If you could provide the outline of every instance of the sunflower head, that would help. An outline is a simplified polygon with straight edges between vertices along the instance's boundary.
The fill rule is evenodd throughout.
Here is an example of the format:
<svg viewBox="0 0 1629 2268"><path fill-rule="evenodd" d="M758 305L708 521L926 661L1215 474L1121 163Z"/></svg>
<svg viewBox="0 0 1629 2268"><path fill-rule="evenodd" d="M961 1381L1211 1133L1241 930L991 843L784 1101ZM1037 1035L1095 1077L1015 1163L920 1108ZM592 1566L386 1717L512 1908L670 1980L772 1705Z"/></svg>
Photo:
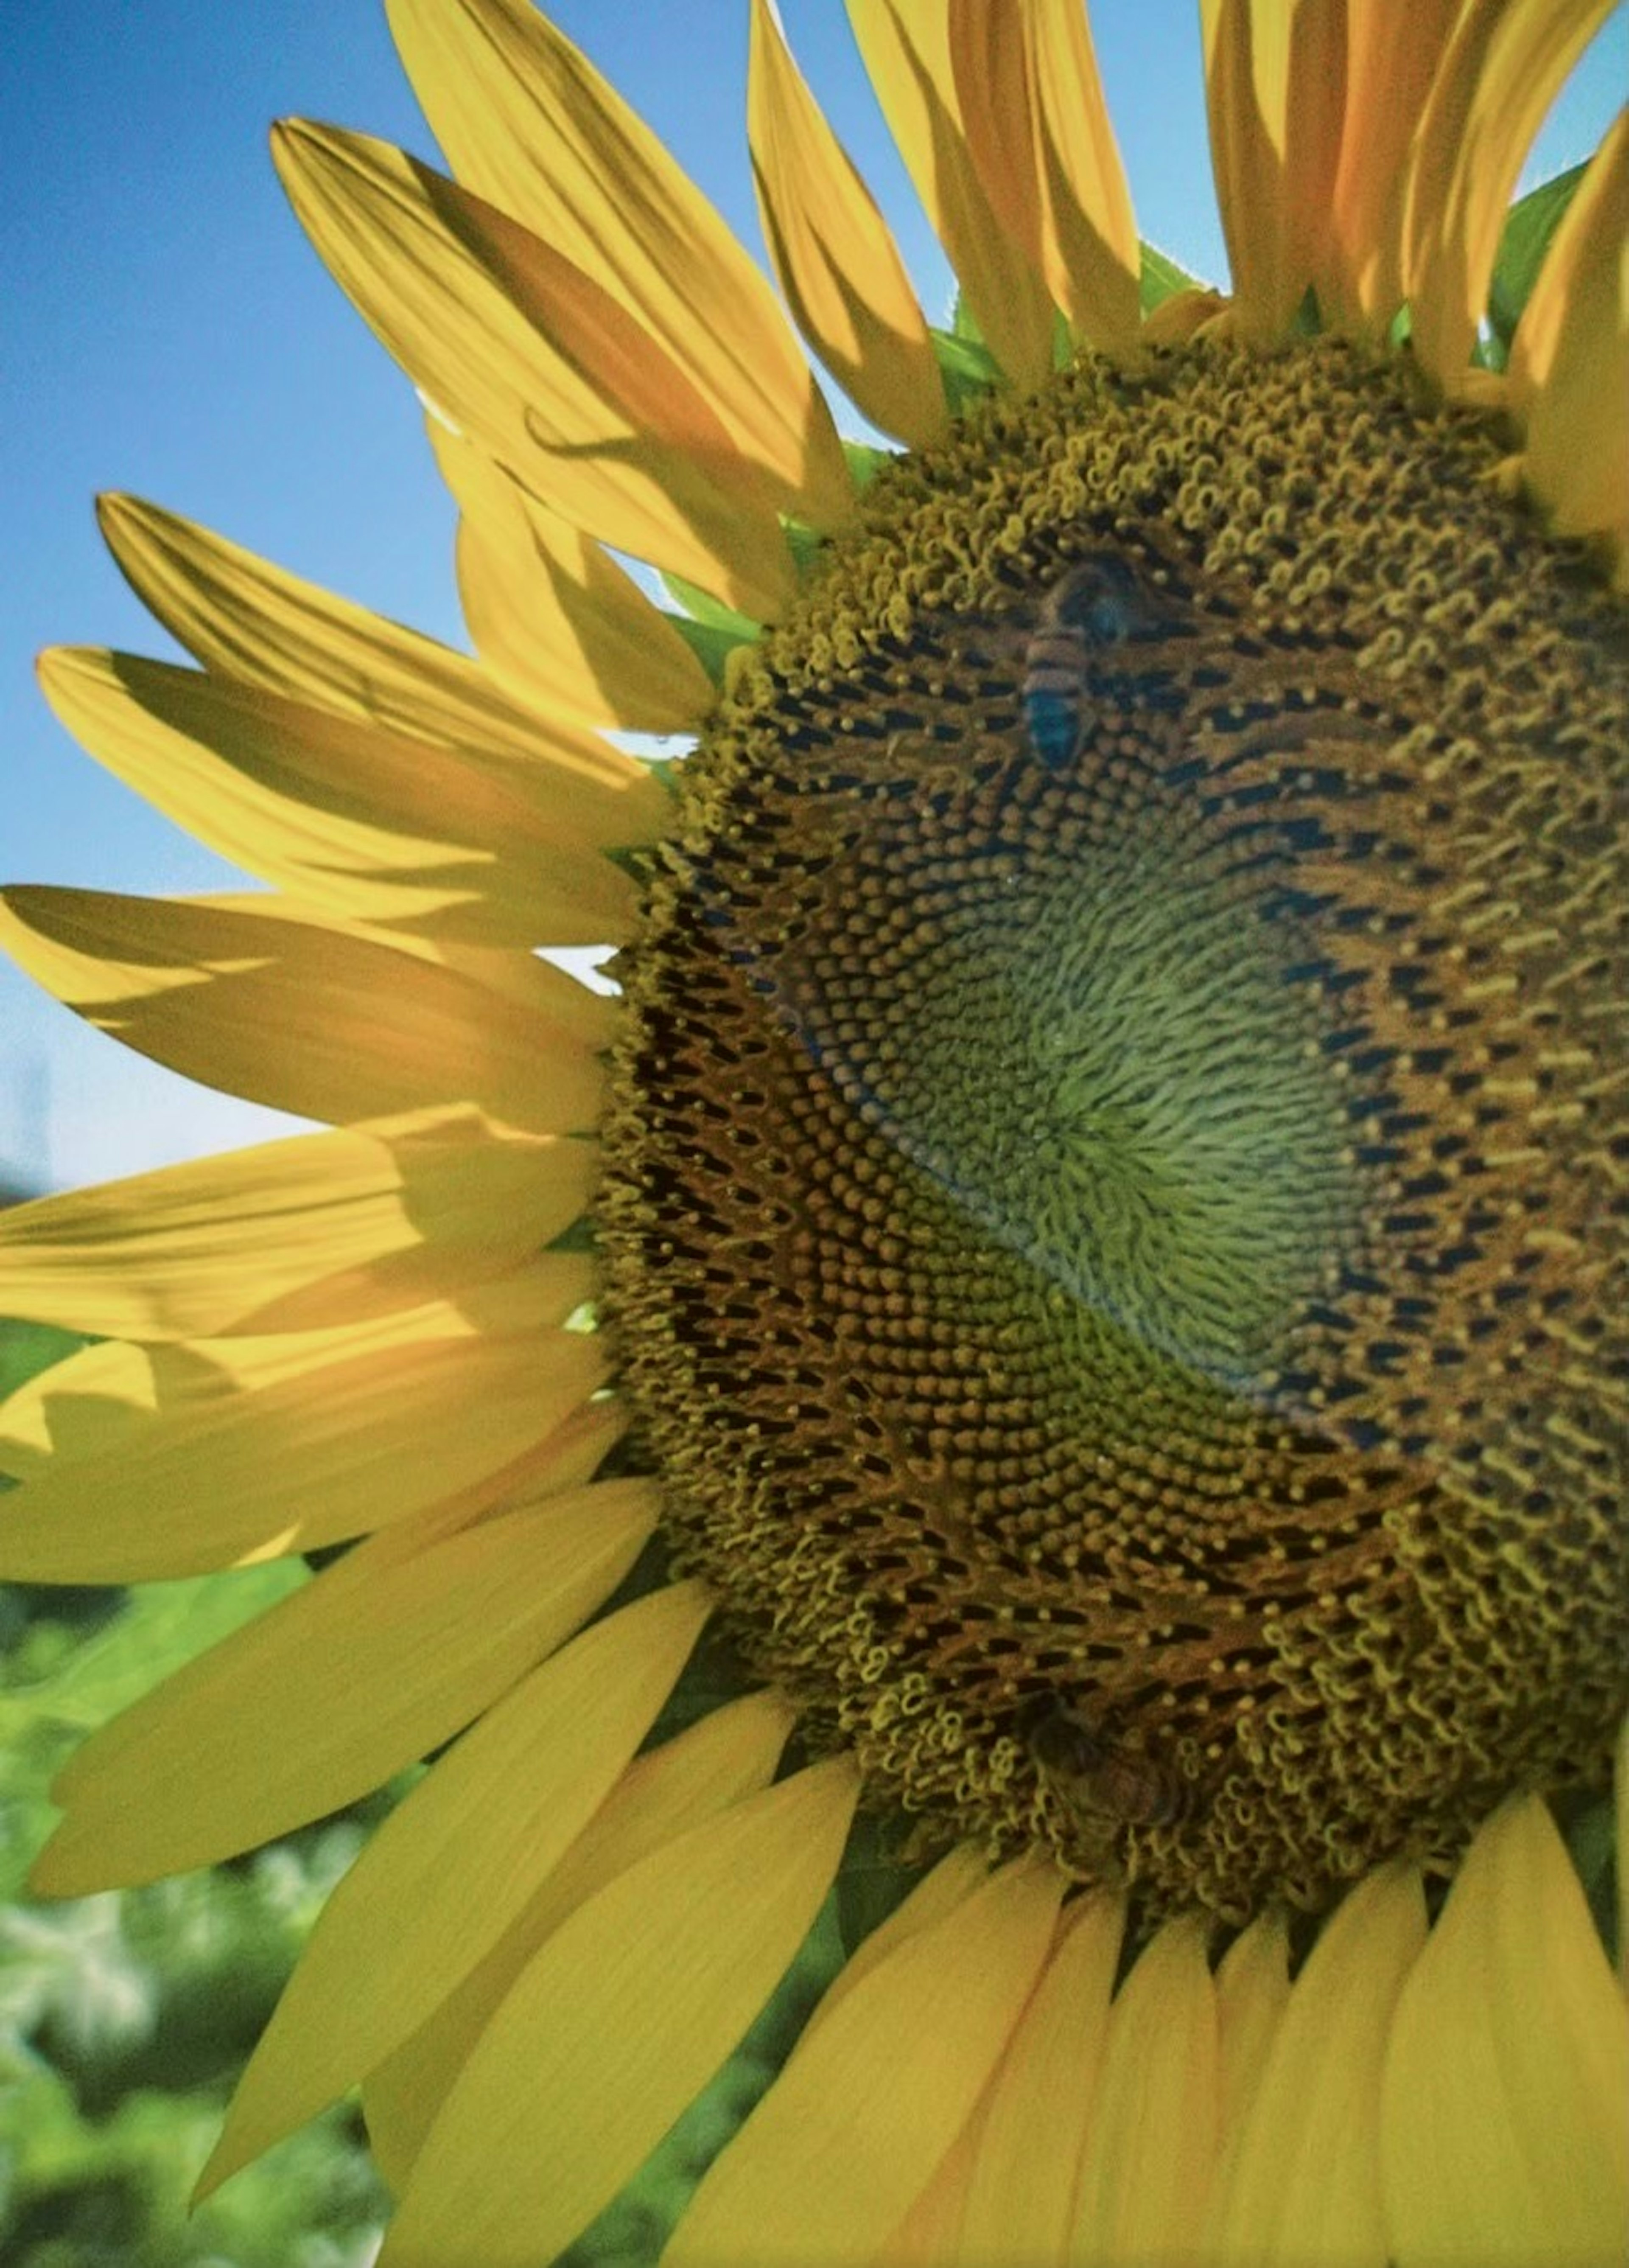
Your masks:
<svg viewBox="0 0 1629 2268"><path fill-rule="evenodd" d="M1602 8L1205 0L1200 11L1230 297L1140 247L1084 19L1069 0L849 0L863 59L961 287L950 328L925 321L884 220L756 0L748 119L764 236L796 326L887 446L845 445L775 294L648 130L526 0L392 0L393 27L454 178L356 134L280 128L278 166L319 250L421 391L461 518L459 577L476 658L413 637L144 504L105 507L120 563L202 668L59 655L47 689L88 747L272 890L185 902L12 891L6 939L64 998L165 1062L334 1130L13 1212L0 1226L0 1305L101 1336L0 1411L6 1565L21 1579L128 1580L306 1552L322 1572L92 1741L67 1771L44 1887L139 1879L246 1849L436 1756L334 1896L237 2096L211 2182L356 2083L400 2209L384 2261L531 2268L761 2100L703 2179L664 2260L1593 2260L1606 2257L1629 2198L1623 2005L1548 1803L1598 1797L1629 1690L1625 1377L1629 465L1629 122L1545 211L1549 254L1521 292L1499 236L1529 139ZM611 944L619 999L591 997L543 949ZM613 729L694 737L664 775L612 741Z"/></svg>

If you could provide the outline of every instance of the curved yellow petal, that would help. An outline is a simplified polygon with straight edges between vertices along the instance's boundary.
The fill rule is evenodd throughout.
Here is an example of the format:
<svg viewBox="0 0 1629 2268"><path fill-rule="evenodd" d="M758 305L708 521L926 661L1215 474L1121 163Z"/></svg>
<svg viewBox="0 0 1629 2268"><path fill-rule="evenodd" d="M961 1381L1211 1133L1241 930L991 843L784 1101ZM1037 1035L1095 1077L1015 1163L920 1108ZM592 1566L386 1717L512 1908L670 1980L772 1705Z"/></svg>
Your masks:
<svg viewBox="0 0 1629 2268"><path fill-rule="evenodd" d="M403 60L430 126L459 180L604 284L647 335L655 355L690 374L737 449L776 481L781 506L820 526L837 526L850 512L853 493L832 418L764 277L683 170L571 42L525 0L390 0L389 18Z"/></svg>
<svg viewBox="0 0 1629 2268"><path fill-rule="evenodd" d="M1629 547L1629 109L1624 110L1603 142L1557 231L1515 335L1508 373L1514 406L1526 416L1525 477L1563 534L1607 536L1623 555Z"/></svg>
<svg viewBox="0 0 1629 2268"><path fill-rule="evenodd" d="M1530 1795L1508 1803L1479 1833L1398 2002L1386 2061L1382 2132L1387 2235L1399 2268L1596 2268L1622 2256L1629 2218L1629 2018L1572 1865L1543 1801Z"/></svg>
<svg viewBox="0 0 1629 2268"><path fill-rule="evenodd" d="M866 2262L899 2225L965 2123L1017 2020L1047 1952L1062 1884L1051 1866L1027 1859L1005 1868L941 1920L906 1937L822 2021L807 2029L781 2073L706 2175L663 2257L664 2268L712 2268L716 2262L752 2260L763 2267L818 2260L827 2268Z"/></svg>
<svg viewBox="0 0 1629 2268"><path fill-rule="evenodd" d="M846 0L848 12L875 92L924 208L958 276L966 302L983 336L1009 379L1024 390L1041 383L1053 367L1054 311L1044 280L1024 247L1009 231L980 176L962 116L950 38L950 0Z"/></svg>
<svg viewBox="0 0 1629 2268"><path fill-rule="evenodd" d="M251 872L350 919L415 924L449 937L505 944L598 943L628 934L635 900L626 876L533 798L524 777L246 687L188 669L92 650L55 649L40 658L40 683L60 720L99 762L203 843Z"/></svg>
<svg viewBox="0 0 1629 2268"><path fill-rule="evenodd" d="M914 448L928 446L948 430L948 409L928 329L888 225L822 113L786 45L772 0L752 0L747 129L763 234L783 291L803 335L868 419Z"/></svg>
<svg viewBox="0 0 1629 2268"><path fill-rule="evenodd" d="M1082 2148L1093 2128L1112 1984L1126 1919L1121 1898L1095 1891L1065 1909L1050 1955L974 2121L958 2239L943 2258L968 2268L1032 2268L1065 2259Z"/></svg>
<svg viewBox="0 0 1629 2268"><path fill-rule="evenodd" d="M198 2186L202 2195L353 2085L408 2036L500 1937L615 1785L679 1674L711 1607L700 1584L682 1583L655 1593L589 1628L497 1703L432 1769L378 1830L330 1898L235 2093L224 2131Z"/></svg>
<svg viewBox="0 0 1629 2268"><path fill-rule="evenodd" d="M1214 174L1232 274L1233 301L1241 336L1269 341L1288 332L1308 289L1325 269L1332 200L1340 156L1347 63L1346 0L1200 0Z"/></svg>
<svg viewBox="0 0 1629 2268"><path fill-rule="evenodd" d="M1410 151L1462 9L1462 0L1413 0L1404 8L1392 0L1346 0L1347 51L1346 99L1326 260L1317 277L1320 313L1333 327L1373 335L1385 332L1404 298L1403 233Z"/></svg>
<svg viewBox="0 0 1629 2268"><path fill-rule="evenodd" d="M1195 2251L1214 2169L1218 2113L1217 2022L1214 1986L1206 1959L1206 1925L1195 1917L1166 1924L1140 1957L1110 2011L1092 2115L1081 2165L1069 2259L1085 2268L1119 2268L1119 2264L1185 2259Z"/></svg>
<svg viewBox="0 0 1629 2268"><path fill-rule="evenodd" d="M429 431L443 476L459 503L458 576L464 620L487 667L521 697L575 723L662 733L693 731L712 703L713 688L700 660L675 626L597 542L525 492L477 448L432 416Z"/></svg>
<svg viewBox="0 0 1629 2268"><path fill-rule="evenodd" d="M523 1973L485 2032L432 2128L378 2260L381 2268L473 2257L488 2268L528 2268L555 2257L610 2201L730 2054L790 1963L834 1877L858 1788L852 1764L836 1757L737 1804L630 1867L571 1913Z"/></svg>
<svg viewBox="0 0 1629 2268"><path fill-rule="evenodd" d="M264 914L201 902L131 899L66 889L18 888L0 894L0 942L27 972L92 1024L188 1078L296 1115L337 1123L443 1103L471 1103L503 1123L541 1134L590 1130L597 1119L603 1077L593 1049L609 1041L615 1005L541 961L526 960L530 1007L451 968L311 922L281 917L274 899Z"/></svg>
<svg viewBox="0 0 1629 2268"><path fill-rule="evenodd" d="M547 499L553 508L614 548L686 577L759 619L772 619L790 595L796 579L768 476L740 453L684 371L640 331L635 319L595 278L490 207L382 142L294 121L275 129L273 150L287 194L317 250L385 345L451 422Z"/></svg>
<svg viewBox="0 0 1629 2268"><path fill-rule="evenodd" d="M795 1719L789 1705L770 1693L745 1697L709 1713L671 1741L638 1756L503 1938L415 2034L363 2081L363 2103L373 2153L392 2187L400 2192L451 2086L510 1990L539 1948L569 1916L623 1873L700 1824L768 1785Z"/></svg>
<svg viewBox="0 0 1629 2268"><path fill-rule="evenodd" d="M598 850L651 841L662 832L670 814L670 799L648 766L601 741L517 704L470 659L299 579L196 525L128 495L106 495L98 500L99 522L114 556L143 602L207 670L308 708L325 710L407 739L451 747L523 773L528 801L545 824Z"/></svg>
<svg viewBox="0 0 1629 2268"><path fill-rule="evenodd" d="M0 1211L0 1314L106 1336L153 1340L309 1328L387 1312L513 1269L570 1225L584 1208L598 1168L598 1145L577 1139L526 1136L498 1129L468 1107L404 1115L318 1135L293 1137Z"/></svg>
<svg viewBox="0 0 1629 2268"><path fill-rule="evenodd" d="M973 2121L965 2125L901 2222L874 2257L875 2268L943 2268L958 2259L966 2190L973 2162Z"/></svg>
<svg viewBox="0 0 1629 2268"><path fill-rule="evenodd" d="M1326 1924L1290 1993L1241 2126L1220 2173L1206 2242L1219 2268L1387 2268L1387 2233L1382 2209L1380 2139L1382 2069L1393 2008L1425 1936L1424 1899L1414 1871L1396 1866L1379 1869L1351 1891Z"/></svg>
<svg viewBox="0 0 1629 2268"><path fill-rule="evenodd" d="M140 1348L113 1341L91 1348L17 1390L0 1408L0 1466L24 1480L0 1502L0 1571L7 1580L122 1583L198 1573L339 1543L432 1509L527 1459L604 1383L609 1358L598 1336L547 1327L562 1295L561 1278L550 1259L519 1278L363 1328Z"/></svg>
<svg viewBox="0 0 1629 2268"><path fill-rule="evenodd" d="M1514 189L1534 136L1573 66L1609 14L1615 0L1466 0L1414 145L1405 217L1405 279L1411 306L1413 348L1423 366L1450 391L1460 387L1484 313L1500 236Z"/></svg>
<svg viewBox="0 0 1629 2268"><path fill-rule="evenodd" d="M67 1814L32 1878L36 1891L62 1896L216 1863L349 1804L457 1734L583 1623L627 1572L654 1524L657 1501L650 1483L621 1480L564 1493L450 1536L392 1528L371 1539L284 1601L167 1679L83 1745L53 1786L53 1799Z"/></svg>
<svg viewBox="0 0 1629 2268"><path fill-rule="evenodd" d="M1219 2054L1220 2134L1224 2155L1229 2154L1247 2119L1288 2004L1290 1992L1288 1929L1282 1914L1274 1913L1257 1918L1235 1940L1216 1971Z"/></svg>
<svg viewBox="0 0 1629 2268"><path fill-rule="evenodd" d="M1076 338L1106 351L1122 351L1134 344L1139 325L1139 245L1131 202L1101 85L1082 0L1016 0L995 9L985 0L950 0L949 36L961 120L980 180L1007 229L1040 274Z"/></svg>
<svg viewBox="0 0 1629 2268"><path fill-rule="evenodd" d="M974 1845L958 1845L933 1867L888 1916L865 1936L828 1988L809 2021L805 2036L811 2036L832 2018L843 2003L874 1971L912 1938L946 1919L987 1883L989 1866Z"/></svg>

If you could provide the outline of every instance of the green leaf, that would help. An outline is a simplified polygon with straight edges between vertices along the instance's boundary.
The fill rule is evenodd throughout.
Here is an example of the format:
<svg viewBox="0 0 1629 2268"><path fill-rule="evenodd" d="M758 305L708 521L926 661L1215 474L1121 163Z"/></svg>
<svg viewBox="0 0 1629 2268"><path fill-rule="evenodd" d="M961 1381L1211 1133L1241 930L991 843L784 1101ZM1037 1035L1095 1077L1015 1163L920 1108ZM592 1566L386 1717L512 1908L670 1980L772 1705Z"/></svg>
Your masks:
<svg viewBox="0 0 1629 2268"><path fill-rule="evenodd" d="M851 479L857 490L863 491L874 480L880 470L895 459L898 452L844 438L841 446Z"/></svg>
<svg viewBox="0 0 1629 2268"><path fill-rule="evenodd" d="M724 685L727 656L742 646L756 642L756 632L746 636L715 624L701 622L685 615L668 613L664 617L687 643L716 688Z"/></svg>
<svg viewBox="0 0 1629 2268"><path fill-rule="evenodd" d="M33 1376L63 1360L88 1343L84 1336L43 1324L0 1320L0 1398L4 1398Z"/></svg>
<svg viewBox="0 0 1629 2268"><path fill-rule="evenodd" d="M735 643L755 641L760 634L760 624L708 593L685 578L664 571L660 578L665 589L692 622L732 634ZM671 617L682 630L683 619Z"/></svg>
<svg viewBox="0 0 1629 2268"><path fill-rule="evenodd" d="M931 328L930 337L951 414L958 416L998 387L1002 380L1001 368L988 349L976 339Z"/></svg>
<svg viewBox="0 0 1629 2268"><path fill-rule="evenodd" d="M1487 357L1494 367L1502 369L1516 328L1556 230L1570 203L1587 167L1581 164L1558 174L1515 204L1508 213L1501 239L1489 292L1488 320L1497 348Z"/></svg>
<svg viewBox="0 0 1629 2268"><path fill-rule="evenodd" d="M1141 264L1140 284L1140 308L1145 317L1167 299L1187 289L1203 288L1200 281L1147 240L1140 242Z"/></svg>

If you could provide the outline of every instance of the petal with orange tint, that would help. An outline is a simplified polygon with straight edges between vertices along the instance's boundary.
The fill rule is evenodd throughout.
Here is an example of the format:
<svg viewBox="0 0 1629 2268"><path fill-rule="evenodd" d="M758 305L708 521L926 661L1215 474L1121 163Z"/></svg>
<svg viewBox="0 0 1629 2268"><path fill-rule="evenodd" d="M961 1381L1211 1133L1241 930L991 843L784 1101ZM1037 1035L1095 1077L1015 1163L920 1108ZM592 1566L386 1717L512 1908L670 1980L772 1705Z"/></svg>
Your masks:
<svg viewBox="0 0 1629 2268"><path fill-rule="evenodd" d="M1629 110L1625 110L1608 133L1560 222L1515 333L1508 371L1514 405L1526 416L1525 479L1547 508L1555 528L1569 535L1605 535L1614 542L1621 565L1629 549Z"/></svg>
<svg viewBox="0 0 1629 2268"><path fill-rule="evenodd" d="M1214 2169L1218 2112L1217 2023L1214 1986L1207 1963L1204 1923L1192 1917L1167 1924L1142 1953L1111 2008L1080 2174L1068 2260L1087 2268L1119 2268L1119 2264L1184 2259L1194 2253Z"/></svg>
<svg viewBox="0 0 1629 2268"><path fill-rule="evenodd" d="M948 30L960 114L980 179L1010 234L1024 247L1078 339L1105 351L1125 350L1135 342L1139 320L1139 246L1131 201L1100 82L1087 17L1078 0L1016 0L1010 7L992 10L984 0L950 0Z"/></svg>
<svg viewBox="0 0 1629 2268"><path fill-rule="evenodd" d="M1506 213L1533 137L1576 61L1610 13L1615 0L1466 0L1414 144L1405 217L1405 281L1410 301L1412 348L1424 367L1449 390L1461 387L1484 313Z"/></svg>
<svg viewBox="0 0 1629 2268"><path fill-rule="evenodd" d="M177 1672L85 1742L52 1787L53 1800L67 1812L32 1880L36 1891L64 1896L216 1863L345 1807L445 1743L578 1628L627 1572L655 1522L656 1492L647 1481L620 1481L566 1491L447 1537L396 1527L370 1539L278 1605Z"/></svg>
<svg viewBox="0 0 1629 2268"><path fill-rule="evenodd" d="M771 0L752 0L747 129L760 224L780 284L803 334L866 417L913 447L925 446L944 434L949 413L928 332L892 234L869 191L833 132L786 46Z"/></svg>
<svg viewBox="0 0 1629 2268"><path fill-rule="evenodd" d="M16 1206L0 1212L0 1312L103 1336L156 1339L208 1336L239 1329L299 1329L386 1312L517 1267L579 1217L593 1183L598 1152L591 1142L500 1132L471 1108L436 1109L275 1142Z"/></svg>
<svg viewBox="0 0 1629 2268"><path fill-rule="evenodd" d="M1029 2268L1063 2261L1070 2235L1076 2183L1083 2146L1093 2128L1113 1980L1125 1924L1123 1901L1104 1891L1077 1899L1062 1916L1049 1959L975 2118L958 2248L944 2257L968 2268Z"/></svg>
<svg viewBox="0 0 1629 2268"><path fill-rule="evenodd" d="M604 1381L609 1358L597 1336L547 1327L570 1287L547 1261L522 1278L362 1327L141 1348L110 1341L86 1350L19 1388L0 1407L0 1467L24 1481L0 1501L0 1572L7 1580L124 1583L194 1573L322 1547L415 1516L507 1469L538 1448Z"/></svg>
<svg viewBox="0 0 1629 2268"><path fill-rule="evenodd" d="M524 776L190 669L91 650L56 649L41 658L40 683L58 718L99 762L203 843L249 871L346 918L412 924L439 935L507 945L605 942L627 934L635 900L626 876L534 798Z"/></svg>
<svg viewBox="0 0 1629 2268"><path fill-rule="evenodd" d="M0 895L0 941L26 970L86 1020L142 1053L203 1084L303 1116L339 1123L440 1104L470 1103L503 1123L541 1134L590 1130L596 1123L604 1078L596 1054L613 1031L613 1005L542 961L517 959L532 998L528 1005L434 961L305 920L282 918L275 898L260 912L195 901L148 900L67 889L18 887Z"/></svg>
<svg viewBox="0 0 1629 2268"><path fill-rule="evenodd" d="M1201 0L1207 102L1214 172L1231 270L1236 320L1242 336L1262 342L1288 332L1308 290L1325 269L1332 205L1340 155L1347 63L1346 0Z"/></svg>
<svg viewBox="0 0 1629 2268"><path fill-rule="evenodd" d="M1021 2014L1050 1943L1062 1883L1049 1865L1026 1859L1003 1869L939 1921L909 1934L802 2036L780 2076L707 2173L663 2258L664 2268L704 2268L714 2262L750 2258L764 2267L818 2260L826 2268L867 2262L899 2226L961 2131Z"/></svg>
<svg viewBox="0 0 1629 2268"><path fill-rule="evenodd" d="M1006 226L980 173L962 117L950 39L949 0L920 0L907 8L901 0L847 0L848 16L872 85L912 180L960 282L966 302L987 344L1009 378L1025 391L1042 382L1053 367L1054 310L1035 261Z"/></svg>
<svg viewBox="0 0 1629 2268"><path fill-rule="evenodd" d="M363 2104L374 2154L392 2187L400 2191L454 2080L523 1970L561 1922L622 1874L705 1821L767 1786L793 1723L788 1705L767 1692L751 1695L710 1712L672 1740L636 1757L605 1801L504 1936L416 2032L363 2082Z"/></svg>
<svg viewBox="0 0 1629 2268"><path fill-rule="evenodd" d="M431 2131L379 2257L378 2268L473 2258L485 2268L531 2268L558 2255L618 2192L733 2050L789 1967L835 1875L858 1788L851 1764L834 1757L745 1800L635 1864L572 1913L520 1977L486 2030Z"/></svg>
<svg viewBox="0 0 1629 2268"><path fill-rule="evenodd" d="M652 357L688 372L735 447L775 479L782 507L823 527L847 518L852 497L839 441L822 397L762 275L679 166L571 42L525 0L390 0L391 27L427 118L459 180L603 284L649 340Z"/></svg>
<svg viewBox="0 0 1629 2268"><path fill-rule="evenodd" d="M1325 1926L1291 1991L1244 2118L1221 2172L1206 2239L1220 2268L1385 2268L1388 2254L1381 2191L1380 2127L1382 2071L1393 2010L1405 1978L1425 1940L1425 1910L1419 1881L1413 1870L1390 1866L1373 1874L1350 1893Z"/></svg>
<svg viewBox="0 0 1629 2268"><path fill-rule="evenodd" d="M1629 2218L1629 2017L1564 1845L1542 1800L1530 1795L1508 1804L1478 1835L1398 2002L1386 2060L1381 2132L1387 2235L1398 2268L1592 2268L1621 2256Z"/></svg>
<svg viewBox="0 0 1629 2268"><path fill-rule="evenodd" d="M475 197L380 141L290 121L275 129L274 153L286 190L315 247L383 343L453 423L545 497L553 509L618 549L681 575L759 619L772 619L792 593L795 577L767 475L741 454L681 367L640 332L635 318L597 280Z"/></svg>
<svg viewBox="0 0 1629 2268"><path fill-rule="evenodd" d="M1320 310L1324 320L1339 328L1380 335L1388 328L1404 298L1403 233L1410 150L1461 10L1462 0L1412 0L1401 9L1394 0L1347 0L1347 65L1345 109L1326 259L1317 278Z"/></svg>
<svg viewBox="0 0 1629 2268"><path fill-rule="evenodd" d="M236 2090L223 2133L199 2183L202 2195L319 2111L398 2047L500 1938L613 1787L677 1679L710 1609L701 1585L685 1582L657 1591L593 1625L518 1684L442 1758L381 1826L331 1896Z"/></svg>
<svg viewBox="0 0 1629 2268"><path fill-rule="evenodd" d="M658 733L689 732L698 725L714 697L707 673L683 636L600 545L529 496L474 446L432 416L429 431L443 476L459 503L458 576L465 621L485 664L521 698L576 724Z"/></svg>
<svg viewBox="0 0 1629 2268"><path fill-rule="evenodd" d="M525 775L528 801L545 826L598 850L648 842L663 830L669 800L649 767L599 741L516 704L470 659L299 579L194 524L130 497L114 495L98 500L101 530L124 573L149 608L209 671L292 702L519 770Z"/></svg>

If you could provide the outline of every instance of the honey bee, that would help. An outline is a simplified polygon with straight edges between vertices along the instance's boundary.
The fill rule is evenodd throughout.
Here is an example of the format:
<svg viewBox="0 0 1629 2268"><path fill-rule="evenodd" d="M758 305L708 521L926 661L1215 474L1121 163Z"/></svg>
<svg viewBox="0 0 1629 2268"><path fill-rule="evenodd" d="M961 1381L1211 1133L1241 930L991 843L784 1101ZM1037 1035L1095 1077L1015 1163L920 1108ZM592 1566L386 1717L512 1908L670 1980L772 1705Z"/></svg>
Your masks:
<svg viewBox="0 0 1629 2268"><path fill-rule="evenodd" d="M1047 593L1025 649L1022 700L1031 747L1047 769L1060 773L1070 763L1079 747L1083 727L1084 702L1095 652L1122 644L1142 626L1144 611L1140 587L1130 566L1111 553L1094 555L1070 570Z"/></svg>
<svg viewBox="0 0 1629 2268"><path fill-rule="evenodd" d="M1145 1827L1170 1824L1180 1815L1183 1800L1183 1783L1150 1756L1111 1735L1102 1725L1094 1725L1079 1711L1051 1697L1032 1706L1023 1720L1024 1735L1031 1754L1047 1782L1073 1810L1118 1825Z"/></svg>

